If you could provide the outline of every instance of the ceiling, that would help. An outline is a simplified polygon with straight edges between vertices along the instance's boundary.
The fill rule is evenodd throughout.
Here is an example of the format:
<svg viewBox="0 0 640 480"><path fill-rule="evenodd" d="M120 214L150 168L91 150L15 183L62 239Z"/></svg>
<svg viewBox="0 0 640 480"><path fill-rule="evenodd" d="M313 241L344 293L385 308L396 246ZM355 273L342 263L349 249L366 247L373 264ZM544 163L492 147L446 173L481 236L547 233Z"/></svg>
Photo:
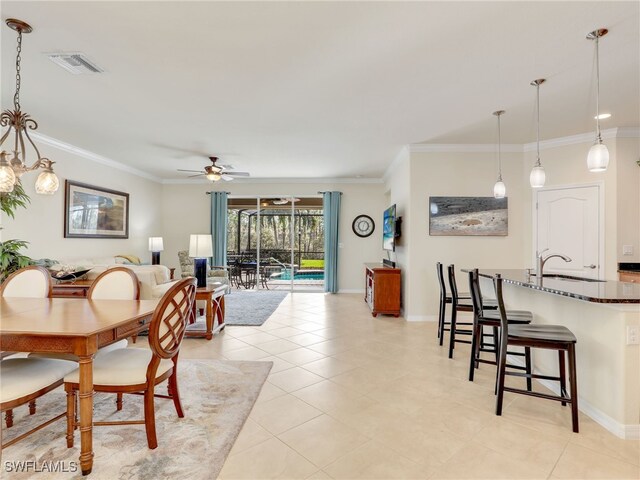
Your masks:
<svg viewBox="0 0 640 480"><path fill-rule="evenodd" d="M41 133L166 179L185 178L176 168L198 169L208 164L207 155L221 156L221 162L263 178L316 177L380 177L403 145L418 143L492 143L496 140L494 110L503 109L503 143L526 143L535 140L534 90L529 81L543 76L549 81L541 87L541 138L551 138L587 132L594 128L594 48L584 35L599 26L611 29L601 43L601 107L613 115L602 128L640 125L640 4L636 2L344 2L41 2L1 0L1 18L17 17L30 23L35 31L24 38L22 107L39 122ZM2 108L10 107L14 88L15 33L2 24ZM97 75L71 75L47 59L43 52L82 52L106 71Z"/></svg>

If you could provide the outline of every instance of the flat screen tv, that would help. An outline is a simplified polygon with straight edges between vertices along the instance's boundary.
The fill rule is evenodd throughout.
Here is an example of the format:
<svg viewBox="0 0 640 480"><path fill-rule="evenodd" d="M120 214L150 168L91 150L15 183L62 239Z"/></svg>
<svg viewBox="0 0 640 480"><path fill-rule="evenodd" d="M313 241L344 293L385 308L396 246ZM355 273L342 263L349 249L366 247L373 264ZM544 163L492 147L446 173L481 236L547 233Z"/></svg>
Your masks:
<svg viewBox="0 0 640 480"><path fill-rule="evenodd" d="M395 251L395 235L396 229L395 225L396 221L396 206L395 204L385 210L383 218L383 249L389 251Z"/></svg>

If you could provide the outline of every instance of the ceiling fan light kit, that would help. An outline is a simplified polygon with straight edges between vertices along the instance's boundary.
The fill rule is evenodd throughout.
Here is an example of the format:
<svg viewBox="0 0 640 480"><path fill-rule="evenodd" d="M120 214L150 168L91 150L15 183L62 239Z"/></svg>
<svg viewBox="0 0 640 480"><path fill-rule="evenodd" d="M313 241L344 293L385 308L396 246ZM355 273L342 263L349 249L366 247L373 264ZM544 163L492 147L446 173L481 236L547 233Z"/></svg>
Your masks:
<svg viewBox="0 0 640 480"><path fill-rule="evenodd" d="M243 176L247 177L251 175L247 172L244 172L229 170L224 166L216 164L219 158L215 156L208 157L212 164L213 165L207 165L201 171L197 170L193 170L177 169L181 172L192 172L197 174L189 176L189 178L194 177L199 177L203 176L213 183L217 182L220 180L231 181L237 176Z"/></svg>
<svg viewBox="0 0 640 480"><path fill-rule="evenodd" d="M608 29L602 28L593 31L586 35L586 39L595 41L596 73L596 137L594 145L589 150L587 158L587 165L590 172L599 172L606 171L609 163L609 152L601 137L600 122L601 115L599 109L600 72L599 61L599 39L608 33Z"/></svg>
<svg viewBox="0 0 640 480"><path fill-rule="evenodd" d="M16 69L16 88L13 101L14 110L6 109L0 116L0 127L9 127L0 139L0 193L8 193L13 191L15 185L19 182L22 175L31 171L42 170L36 179L35 189L37 194L51 195L59 189L59 181L51 166L56 163L47 158L42 157L36 145L29 135L29 130L36 130L38 126L37 122L26 113L21 111L20 99L22 35L32 32L32 27L23 21L15 19L6 19L7 26L17 32ZM26 164L29 159L26 149L27 142L35 152L35 161L30 165ZM1 149L10 136L13 140L13 147L9 146L11 154Z"/></svg>

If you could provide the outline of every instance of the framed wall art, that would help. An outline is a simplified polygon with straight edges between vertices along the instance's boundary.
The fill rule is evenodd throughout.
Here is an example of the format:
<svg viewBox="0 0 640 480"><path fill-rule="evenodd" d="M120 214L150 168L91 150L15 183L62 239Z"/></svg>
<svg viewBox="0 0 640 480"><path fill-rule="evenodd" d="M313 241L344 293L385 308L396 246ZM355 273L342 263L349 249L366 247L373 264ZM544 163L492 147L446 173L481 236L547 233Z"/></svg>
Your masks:
<svg viewBox="0 0 640 480"><path fill-rule="evenodd" d="M117 238L124 239L128 238L129 228L129 194L121 192L67 180L65 180L65 213L64 238Z"/></svg>
<svg viewBox="0 0 640 480"><path fill-rule="evenodd" d="M429 197L429 235L434 236L508 236L508 198L497 199L493 197Z"/></svg>

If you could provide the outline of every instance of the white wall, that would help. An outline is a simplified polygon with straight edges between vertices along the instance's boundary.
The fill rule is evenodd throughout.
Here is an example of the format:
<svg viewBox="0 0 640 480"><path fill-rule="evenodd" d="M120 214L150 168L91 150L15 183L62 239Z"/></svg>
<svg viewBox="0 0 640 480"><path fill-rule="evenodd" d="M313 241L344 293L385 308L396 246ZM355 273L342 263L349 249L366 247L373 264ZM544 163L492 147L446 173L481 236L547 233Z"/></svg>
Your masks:
<svg viewBox="0 0 640 480"><path fill-rule="evenodd" d="M467 291L467 276L458 271L462 268L524 268L522 251L523 243L524 221L521 214L524 197L529 192L521 186L522 154L503 153L503 179L506 184L509 214L508 236L429 236L429 196L492 196L497 174L497 161L494 153L412 153L410 168L410 201L411 209L410 232L407 244L410 249L409 298L406 315L411 320L432 319L438 312L439 292L435 267L438 261L446 265L455 264L458 270L456 277L460 291Z"/></svg>
<svg viewBox="0 0 640 480"><path fill-rule="evenodd" d="M619 262L640 262L640 167L636 162L640 160L640 140L636 138L616 138L617 185L617 257ZM623 255L623 245L632 245L634 255L628 256Z"/></svg>
<svg viewBox="0 0 640 480"><path fill-rule="evenodd" d="M30 243L26 254L35 259L42 258L62 259L112 256L119 254L134 254L150 262L150 254L148 250L148 237L160 234L161 221L160 212L162 185L127 172L94 162L48 146L39 146L42 155L56 161L54 169L60 180L60 189L52 196L36 194L34 187L37 173L26 173L22 181L26 192L31 198L31 203L27 209L17 209L14 220L4 215L2 221L2 240L17 239L25 240ZM129 193L129 239L64 239L64 182L65 178L71 180Z"/></svg>
<svg viewBox="0 0 640 480"><path fill-rule="evenodd" d="M232 195L297 196L315 196L320 191L343 191L341 202L340 241L338 282L340 291L350 290L364 291L364 263L379 261L382 257L382 215L386 205L384 186L380 183L372 184L360 183L356 184L336 183L251 183L232 182L214 185L214 189L223 189ZM188 184L164 185L162 197L162 219L165 250L161 258L163 264L172 267L178 267L177 251L188 248L189 235L193 233L208 233L210 228L210 198L205 192L212 190L211 184ZM363 238L357 237L351 230L352 221L358 214L366 214L372 217L377 225L371 237Z"/></svg>

